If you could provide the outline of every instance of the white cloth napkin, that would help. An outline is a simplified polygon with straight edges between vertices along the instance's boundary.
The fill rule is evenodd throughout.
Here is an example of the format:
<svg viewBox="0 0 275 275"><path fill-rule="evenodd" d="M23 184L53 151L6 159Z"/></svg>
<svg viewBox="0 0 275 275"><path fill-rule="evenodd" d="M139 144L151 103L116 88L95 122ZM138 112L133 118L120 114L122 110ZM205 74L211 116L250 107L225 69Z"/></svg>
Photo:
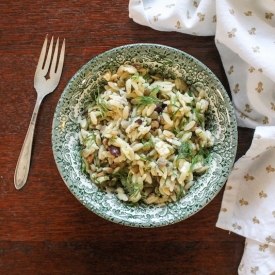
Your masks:
<svg viewBox="0 0 275 275"><path fill-rule="evenodd" d="M254 128L259 125L275 125L275 57L275 4L274 0L255 1L249 0L227 0L219 0L216 5L217 17L217 24L215 41L223 62L224 67L230 85L233 102L239 126Z"/></svg>
<svg viewBox="0 0 275 275"><path fill-rule="evenodd" d="M239 267L239 274L264 274L268 275L275 271L275 126L258 126L255 131L251 147L243 157L236 162L227 182L223 198L221 209L217 223L217 227L231 231L246 237L245 251Z"/></svg>
<svg viewBox="0 0 275 275"><path fill-rule="evenodd" d="M136 22L160 31L175 31L193 35L209 36L214 34L217 48L220 54L229 83L231 91L233 104L239 126L252 128L256 129L252 145L247 154L237 161L226 185L220 214L217 223L217 227L231 231L246 237L246 243L243 256L238 271L240 275L249 274L268 275L275 271L275 117L275 0L256 1L252 0L196 0L129 0L129 16Z"/></svg>

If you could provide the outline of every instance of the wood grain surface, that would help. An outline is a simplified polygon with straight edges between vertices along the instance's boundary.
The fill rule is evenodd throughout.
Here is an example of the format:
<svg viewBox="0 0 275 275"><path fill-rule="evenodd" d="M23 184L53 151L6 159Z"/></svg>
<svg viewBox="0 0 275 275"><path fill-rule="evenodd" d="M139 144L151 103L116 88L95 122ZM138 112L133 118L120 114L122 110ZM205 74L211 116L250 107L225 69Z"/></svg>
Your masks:
<svg viewBox="0 0 275 275"><path fill-rule="evenodd" d="M0 102L1 106L0 127L0 274L165 274L215 275L236 274L243 252L245 238L215 227L220 208L224 189L201 211L188 219L173 225L154 229L143 229L127 227L109 222L91 212L79 203L65 185L60 176L54 161L51 145L51 130L54 110L61 94L71 77L88 61L99 54L117 46L134 43L156 43L174 47L190 54L202 61L215 73L230 94L226 76L214 42L214 37L200 37L171 32L161 32L136 24L129 17L127 0L94 1L74 0L62 1L26 0L16 1L0 0ZM15 190L13 182L14 171L36 99L36 93L33 87L33 79L42 44L46 34L66 39L66 53L63 74L59 85L55 92L47 96L42 103L38 118L35 132L30 172L26 186L20 191ZM239 140L237 158L245 154L250 145L254 131L250 129L239 129Z"/></svg>

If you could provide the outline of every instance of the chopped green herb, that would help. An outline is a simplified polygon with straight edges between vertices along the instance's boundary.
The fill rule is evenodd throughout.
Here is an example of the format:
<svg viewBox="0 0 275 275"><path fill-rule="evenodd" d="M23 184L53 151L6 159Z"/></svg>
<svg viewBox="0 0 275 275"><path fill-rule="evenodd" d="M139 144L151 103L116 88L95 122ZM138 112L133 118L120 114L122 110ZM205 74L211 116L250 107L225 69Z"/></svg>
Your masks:
<svg viewBox="0 0 275 275"><path fill-rule="evenodd" d="M178 200L184 196L185 194L184 189L182 185L179 185L180 190L176 197L177 197L177 201Z"/></svg>
<svg viewBox="0 0 275 275"><path fill-rule="evenodd" d="M196 156L193 157L190 168L191 172L193 169L195 164L200 162L204 164L206 164L207 160L208 160L210 155L209 156L209 152L207 148L201 147L199 150L199 151Z"/></svg>
<svg viewBox="0 0 275 275"><path fill-rule="evenodd" d="M190 106L192 110L195 114L197 118L199 125L203 125L204 121L205 123L205 118L204 114L202 114L199 110L194 107Z"/></svg>
<svg viewBox="0 0 275 275"><path fill-rule="evenodd" d="M145 148L146 147L148 146L149 147L154 147L155 145L153 140L151 139L153 138L151 138L147 141L142 140L142 142Z"/></svg>
<svg viewBox="0 0 275 275"><path fill-rule="evenodd" d="M99 90L98 88L98 92L96 100L96 104L101 114L101 117L104 117L106 112L109 111L107 102L106 101L102 96L99 91Z"/></svg>
<svg viewBox="0 0 275 275"><path fill-rule="evenodd" d="M131 78L132 80L137 81L140 77L140 75L138 74L134 75L132 75Z"/></svg>
<svg viewBox="0 0 275 275"><path fill-rule="evenodd" d="M178 149L178 153L177 160L180 159L186 159L192 157L194 154L194 152L190 145L190 143L186 142L182 142L179 148Z"/></svg>
<svg viewBox="0 0 275 275"><path fill-rule="evenodd" d="M148 161L150 162L153 160L149 158L144 155L140 155L140 159L144 161Z"/></svg>
<svg viewBox="0 0 275 275"><path fill-rule="evenodd" d="M92 131L93 132L89 132L85 138L83 138L83 144L86 148L90 148L95 142L96 137L95 136L94 132Z"/></svg>
<svg viewBox="0 0 275 275"><path fill-rule="evenodd" d="M138 108L147 106L148 105L154 103L158 103L163 102L160 99L149 96L142 96L138 97L138 106L137 106Z"/></svg>
<svg viewBox="0 0 275 275"><path fill-rule="evenodd" d="M112 136L109 140L109 141L111 144L115 142L117 138L116 136Z"/></svg>
<svg viewBox="0 0 275 275"><path fill-rule="evenodd" d="M150 97L154 97L154 99L157 95L157 94L160 90L160 86L157 86L153 88L150 92Z"/></svg>
<svg viewBox="0 0 275 275"><path fill-rule="evenodd" d="M83 173L86 172L87 162L85 158L82 158L82 161L81 170Z"/></svg>

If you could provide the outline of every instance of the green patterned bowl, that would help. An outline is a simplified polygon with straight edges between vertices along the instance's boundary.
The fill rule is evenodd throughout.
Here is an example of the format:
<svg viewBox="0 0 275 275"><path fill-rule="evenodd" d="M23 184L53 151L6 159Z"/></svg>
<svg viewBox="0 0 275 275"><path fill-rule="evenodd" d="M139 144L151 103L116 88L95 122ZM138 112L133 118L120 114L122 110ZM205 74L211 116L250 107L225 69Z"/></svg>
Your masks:
<svg viewBox="0 0 275 275"><path fill-rule="evenodd" d="M170 47L153 44L133 44L116 48L99 55L90 61L79 70L68 83L60 98L55 111L52 128L52 144L55 161L62 178L69 189L82 204L98 215L110 221L128 226L141 227L157 227L169 225L183 220L195 214L210 202L222 188L234 163L237 145L237 125L232 105L224 88L215 75L202 63L186 53ZM122 202L113 194L107 194L100 190L81 170L80 148L77 135L79 131L79 117L83 117L83 105L90 97L88 90L96 90L97 85L101 85L99 78L107 68L117 69L124 62L141 62L156 72L160 72L168 78L183 77L188 85L192 85L203 88L207 93L210 104L207 116L207 127L215 137L215 143L211 152L209 163L210 167L209 171L199 178L191 188L185 197L178 201L164 206L140 205L133 207Z"/></svg>

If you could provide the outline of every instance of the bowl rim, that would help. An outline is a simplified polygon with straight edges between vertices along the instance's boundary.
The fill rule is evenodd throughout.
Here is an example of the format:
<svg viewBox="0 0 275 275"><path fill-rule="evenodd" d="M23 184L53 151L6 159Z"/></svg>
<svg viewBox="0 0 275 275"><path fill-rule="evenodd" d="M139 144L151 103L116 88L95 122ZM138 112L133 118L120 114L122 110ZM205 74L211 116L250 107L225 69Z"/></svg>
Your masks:
<svg viewBox="0 0 275 275"><path fill-rule="evenodd" d="M234 110L232 114L233 107L230 98L221 82L213 72L203 63L199 60L193 56L181 50L172 47L159 44L151 43L135 43L133 44L128 44L116 47L101 53L91 59L78 70L68 82L63 91L58 101L54 114L52 125L52 148L55 162L62 179L67 187L77 200L87 208L99 216L105 219L116 223L134 227L159 227L168 225L176 223L181 221L190 217L202 209L212 201L220 191L228 178L229 172L225 178L224 176L223 182L215 193L210 200L197 210L190 214L168 222L163 221L159 223L155 222L148 224L148 222L139 222L128 221L124 219L119 220L119 219L107 216L97 209L93 209L77 196L72 190L66 180L60 167L58 163L57 154L54 148L56 140L55 141L56 124L55 122L60 102L64 99L69 88L80 75L84 71L103 58L107 55L110 55L118 51L122 51L128 48L145 47L155 47L166 50L171 51L188 58L194 62L210 75L213 80L220 88L228 106L232 109L230 118L234 126L234 136L235 144L232 140L233 149L231 161L228 170L230 170L233 166L237 151L238 140L236 119Z"/></svg>

